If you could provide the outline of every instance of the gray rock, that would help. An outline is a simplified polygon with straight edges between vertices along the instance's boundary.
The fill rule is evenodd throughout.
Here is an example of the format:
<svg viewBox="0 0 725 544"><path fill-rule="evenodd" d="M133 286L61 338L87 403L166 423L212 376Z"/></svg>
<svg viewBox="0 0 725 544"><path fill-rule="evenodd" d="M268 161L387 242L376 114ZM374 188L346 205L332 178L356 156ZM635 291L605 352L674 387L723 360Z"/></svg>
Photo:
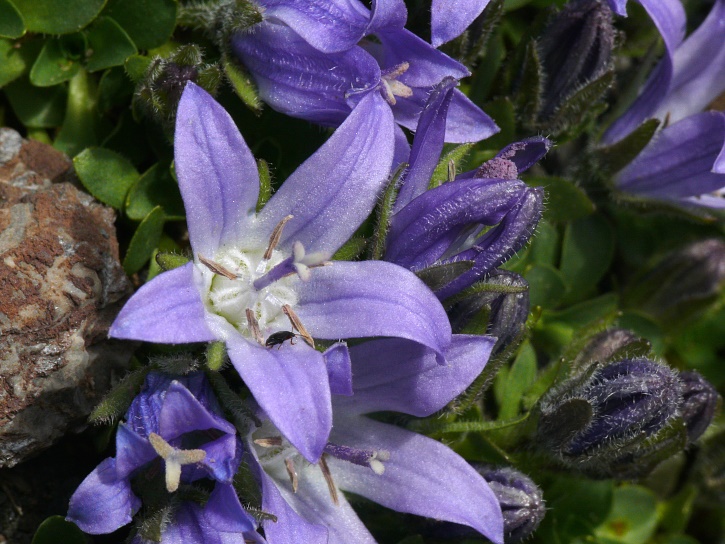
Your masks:
<svg viewBox="0 0 725 544"><path fill-rule="evenodd" d="M113 210L101 204L66 181L72 179L72 165L66 156L40 142L26 141L11 129L0 129L0 467L14 465L50 445L65 433L82 427L88 414L109 387L113 378L123 373L131 354L131 345L107 339L107 332L124 299L133 290L119 262Z"/></svg>

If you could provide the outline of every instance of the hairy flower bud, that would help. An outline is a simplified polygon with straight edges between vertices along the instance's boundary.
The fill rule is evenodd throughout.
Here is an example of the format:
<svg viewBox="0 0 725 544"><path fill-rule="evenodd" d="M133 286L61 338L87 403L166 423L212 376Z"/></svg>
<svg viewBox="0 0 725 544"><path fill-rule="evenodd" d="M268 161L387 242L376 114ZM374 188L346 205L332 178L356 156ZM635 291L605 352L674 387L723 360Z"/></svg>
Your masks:
<svg viewBox="0 0 725 544"><path fill-rule="evenodd" d="M639 337L631 331L624 329L617 328L604 331L594 336L577 356L573 365L577 368L590 363L603 362L629 357L645 356L649 353L651 346L649 342Z"/></svg>
<svg viewBox="0 0 725 544"><path fill-rule="evenodd" d="M693 443L703 434L713 419L718 405L719 396L715 388L696 371L681 372L679 376L683 384L683 394L682 417L687 428L688 440Z"/></svg>
<svg viewBox="0 0 725 544"><path fill-rule="evenodd" d="M646 451L647 459L652 459L658 446L650 442L681 413L683 386L676 373L668 367L643 358L636 358L602 365L594 364L549 393L540 404L539 440L564 463L576 466L588 473L597 476L639 473L637 467L631 468L626 465L636 464L639 457L639 450Z"/></svg>
<svg viewBox="0 0 725 544"><path fill-rule="evenodd" d="M548 118L570 97L584 86L598 79L610 69L612 52L614 44L614 32L611 9L599 0L576 0L567 4L552 20L544 32L541 43L543 67L546 77L541 118Z"/></svg>

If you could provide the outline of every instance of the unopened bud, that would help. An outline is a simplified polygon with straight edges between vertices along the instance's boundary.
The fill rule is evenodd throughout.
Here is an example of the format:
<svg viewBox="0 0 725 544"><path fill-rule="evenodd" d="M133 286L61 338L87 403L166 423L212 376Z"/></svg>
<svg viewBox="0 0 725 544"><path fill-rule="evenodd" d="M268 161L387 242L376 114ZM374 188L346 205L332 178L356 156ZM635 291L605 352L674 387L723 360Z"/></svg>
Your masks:
<svg viewBox="0 0 725 544"><path fill-rule="evenodd" d="M719 400L719 396L715 388L696 371L681 372L679 377L683 383L683 393L682 418L687 428L688 440L693 443L703 434L714 418Z"/></svg>
<svg viewBox="0 0 725 544"><path fill-rule="evenodd" d="M664 365L638 357L607 364L594 364L547 394L540 405L539 440L565 464L573 465L590 474L597 476L609 476L615 473L637 473L626 466L628 462L637 463L638 447L647 448L649 458L656 452L656 445L652 440L658 433L679 416L682 403L682 384L675 371Z"/></svg>
<svg viewBox="0 0 725 544"><path fill-rule="evenodd" d="M597 362L605 362L620 359L638 357L649 355L651 348L651 344L630 331L625 329L616 328L604 331L594 336L577 356L573 364L576 369L585 365Z"/></svg>
<svg viewBox="0 0 725 544"><path fill-rule="evenodd" d="M570 97L584 86L604 75L611 68L611 56L614 45L614 31L611 9L601 0L575 0L565 5L549 24L543 34L541 43L542 63L546 77L541 118L546 119L551 115Z"/></svg>

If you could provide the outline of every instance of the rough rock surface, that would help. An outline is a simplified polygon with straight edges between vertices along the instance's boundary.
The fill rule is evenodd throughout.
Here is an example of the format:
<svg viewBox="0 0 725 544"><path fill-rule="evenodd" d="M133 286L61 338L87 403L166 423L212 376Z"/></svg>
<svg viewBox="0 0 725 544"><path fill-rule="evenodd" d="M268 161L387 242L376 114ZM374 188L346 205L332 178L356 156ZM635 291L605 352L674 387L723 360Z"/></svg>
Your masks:
<svg viewBox="0 0 725 544"><path fill-rule="evenodd" d="M114 212L77 189L67 181L73 179L72 165L66 157L49 146L23 139L11 129L0 129L0 466L12 466L50 445L69 430L83 425L87 415L108 388L113 375L121 373L131 355L127 345L107 339L108 328L131 288L120 264L114 226Z"/></svg>

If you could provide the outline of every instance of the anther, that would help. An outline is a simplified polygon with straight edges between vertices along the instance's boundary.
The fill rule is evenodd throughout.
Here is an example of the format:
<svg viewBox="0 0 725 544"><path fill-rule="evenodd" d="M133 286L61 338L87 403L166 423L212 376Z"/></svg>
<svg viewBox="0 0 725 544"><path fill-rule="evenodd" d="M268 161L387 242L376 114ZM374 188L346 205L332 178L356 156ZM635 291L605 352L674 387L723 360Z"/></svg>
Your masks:
<svg viewBox="0 0 725 544"><path fill-rule="evenodd" d="M411 97L413 93L412 89L403 83L397 80L397 78L408 70L409 66L409 62L403 62L384 74L382 76L383 89L384 97L391 106L396 104L396 96L407 98Z"/></svg>
<svg viewBox="0 0 725 544"><path fill-rule="evenodd" d="M294 465L292 458L286 458L284 462L294 493L297 493L299 481L297 472Z"/></svg>
<svg viewBox="0 0 725 544"><path fill-rule="evenodd" d="M294 217L293 215L287 215L276 225L271 234L268 246L263 256L263 260L268 260L271 258L273 250L274 250L280 241L283 229L286 223Z"/></svg>
<svg viewBox="0 0 725 544"><path fill-rule="evenodd" d="M265 448L280 447L282 446L282 438L279 436L275 437L271 437L255 439L254 443L260 446Z"/></svg>
<svg viewBox="0 0 725 544"><path fill-rule="evenodd" d="M238 275L230 271L221 265L202 256L198 255L199 261L213 272L218 275L220 275L232 280L238 279Z"/></svg>
<svg viewBox="0 0 725 544"><path fill-rule="evenodd" d="M293 245L293 266L299 277L304 281L309 281L311 275L309 269L333 264L328 259L327 255L321 252L306 254L306 250L301 242L297 241Z"/></svg>
<svg viewBox="0 0 725 544"><path fill-rule="evenodd" d="M284 304L282 307L283 312L289 319L293 329L297 330L299 334L311 347L315 348L314 340L312 337L303 325L298 317L289 304Z"/></svg>
<svg viewBox="0 0 725 544"><path fill-rule="evenodd" d="M248 327L254 339L261 345L265 345L265 341L260 328L257 320L252 309L247 308L245 311L247 320Z"/></svg>
<svg viewBox="0 0 725 544"><path fill-rule="evenodd" d="M176 449L167 442L159 435L155 433L150 433L148 437L149 441L156 452L165 462L165 479L168 492L173 492L177 490L179 486L182 466L192 464L198 463L204 460L206 456L206 452L200 449L186 450Z"/></svg>
<svg viewBox="0 0 725 544"><path fill-rule="evenodd" d="M456 174L456 166L455 162L452 158L448 163L447 168L448 182L451 182L455 180Z"/></svg>
<svg viewBox="0 0 725 544"><path fill-rule="evenodd" d="M320 458L319 463L320 468L322 472L324 478L327 484L329 493L334 504L337 506L339 505L339 499L337 489L331 474L329 467L326 461L324 453Z"/></svg>
<svg viewBox="0 0 725 544"><path fill-rule="evenodd" d="M324 449L324 453L334 457L357 465L371 468L375 474L382 475L385 470L384 462L390 460L390 452L386 450L367 450L354 448L347 446L328 443Z"/></svg>

